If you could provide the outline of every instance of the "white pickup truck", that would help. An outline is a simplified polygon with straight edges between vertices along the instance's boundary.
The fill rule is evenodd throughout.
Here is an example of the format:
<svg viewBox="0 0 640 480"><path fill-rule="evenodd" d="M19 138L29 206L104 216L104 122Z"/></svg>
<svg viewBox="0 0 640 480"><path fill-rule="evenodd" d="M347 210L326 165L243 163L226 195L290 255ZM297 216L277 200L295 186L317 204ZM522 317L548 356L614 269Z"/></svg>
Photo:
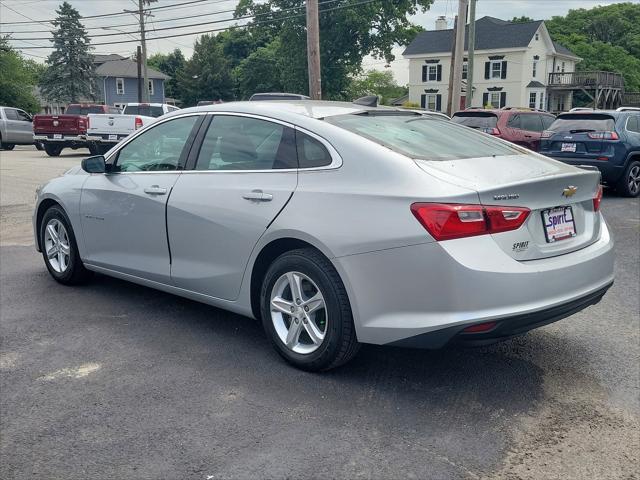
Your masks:
<svg viewBox="0 0 640 480"><path fill-rule="evenodd" d="M155 121L159 117L165 114L179 109L180 108L167 104L153 103L128 103L121 114L89 114L88 119L87 134L86 138L88 142L94 145L97 152L104 153L120 141L132 133L146 125Z"/></svg>

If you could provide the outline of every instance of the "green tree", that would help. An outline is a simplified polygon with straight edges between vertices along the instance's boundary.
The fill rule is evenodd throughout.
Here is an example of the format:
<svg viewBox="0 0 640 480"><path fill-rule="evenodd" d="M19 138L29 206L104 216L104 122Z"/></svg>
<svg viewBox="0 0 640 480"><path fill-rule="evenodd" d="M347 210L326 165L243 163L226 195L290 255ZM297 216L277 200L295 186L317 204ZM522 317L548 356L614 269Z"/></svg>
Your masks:
<svg viewBox="0 0 640 480"><path fill-rule="evenodd" d="M165 81L165 96L176 99L180 99L182 95L179 89L178 76L184 69L186 62L186 60L180 49L175 48L174 51L168 54L157 53L148 58L148 65L171 77L169 80Z"/></svg>
<svg viewBox="0 0 640 480"><path fill-rule="evenodd" d="M248 99L252 94L260 92L275 92L284 90L283 79L283 74L278 67L278 56L280 49L280 41L277 39L264 47L259 47L245 59L240 62L234 73L237 84L238 97L242 99Z"/></svg>
<svg viewBox="0 0 640 480"><path fill-rule="evenodd" d="M347 97L352 78L360 73L362 60L368 53L391 62L394 58L391 50L395 44L408 44L421 28L410 23L409 16L428 9L434 0L377 0L364 4L359 0L336 0L329 6L320 9L320 50L324 98L343 99ZM279 38L279 44L274 55L277 65L276 69L279 73L283 90L299 93L308 93L306 37L304 0L272 0L268 2L259 2L252 0L241 0L236 11L237 16L248 14L259 16L250 24L249 29L256 38L263 39L266 44Z"/></svg>
<svg viewBox="0 0 640 480"><path fill-rule="evenodd" d="M9 45L5 38L0 37L0 105L20 108L32 113L39 112L39 103L33 93L33 88L36 83L35 69L32 64L36 63L29 60L25 60L14 50Z"/></svg>
<svg viewBox="0 0 640 480"><path fill-rule="evenodd" d="M86 31L80 20L79 12L66 1L58 7L56 20L52 22L55 28L52 41L54 50L48 57L46 62L48 67L42 76L40 82L41 90L44 96L52 101L65 102L76 102L86 99L93 99L97 90L96 79L91 51L90 41Z"/></svg>
<svg viewBox="0 0 640 480"><path fill-rule="evenodd" d="M392 71L384 71L370 70L363 75L352 79L351 84L348 90L348 95L353 99L368 95L378 95L381 99L381 103L387 105L394 99L398 98L408 93L408 88L400 86L395 82Z"/></svg>
<svg viewBox="0 0 640 480"><path fill-rule="evenodd" d="M224 55L222 42L215 35L204 35L195 40L193 56L186 63L184 67L177 75L177 83L180 94L180 99L185 106L191 106L202 100L228 100L233 99L234 87L228 59Z"/></svg>

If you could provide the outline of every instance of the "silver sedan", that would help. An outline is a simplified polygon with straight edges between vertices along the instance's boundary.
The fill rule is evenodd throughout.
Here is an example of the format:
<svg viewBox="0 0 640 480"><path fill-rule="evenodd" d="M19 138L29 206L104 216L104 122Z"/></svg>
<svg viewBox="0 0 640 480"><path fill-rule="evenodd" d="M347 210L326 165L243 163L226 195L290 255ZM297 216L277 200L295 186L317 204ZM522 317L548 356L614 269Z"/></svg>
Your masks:
<svg viewBox="0 0 640 480"><path fill-rule="evenodd" d="M484 344L505 338L571 315L599 301L613 282L613 242L599 209L602 194L598 172L569 166L438 117L399 110L333 102L283 101L231 103L183 110L163 117L115 146L104 156L90 157L69 172L38 189L33 224L37 246L52 277L63 284L76 284L95 271L172 293L261 320L268 338L287 361L306 370L327 370L351 360L361 343L437 348L450 343Z"/></svg>

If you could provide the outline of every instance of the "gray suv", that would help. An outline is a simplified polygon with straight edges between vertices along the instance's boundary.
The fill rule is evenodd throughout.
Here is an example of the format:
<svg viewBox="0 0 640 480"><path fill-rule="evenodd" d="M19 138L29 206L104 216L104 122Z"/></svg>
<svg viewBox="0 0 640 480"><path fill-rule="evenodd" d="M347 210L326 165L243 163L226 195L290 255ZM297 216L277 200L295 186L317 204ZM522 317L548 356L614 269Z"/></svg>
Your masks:
<svg viewBox="0 0 640 480"><path fill-rule="evenodd" d="M16 144L25 145L34 144L32 124L32 117L26 112L20 109L9 107L4 107L0 106L0 148L4 150L12 150Z"/></svg>

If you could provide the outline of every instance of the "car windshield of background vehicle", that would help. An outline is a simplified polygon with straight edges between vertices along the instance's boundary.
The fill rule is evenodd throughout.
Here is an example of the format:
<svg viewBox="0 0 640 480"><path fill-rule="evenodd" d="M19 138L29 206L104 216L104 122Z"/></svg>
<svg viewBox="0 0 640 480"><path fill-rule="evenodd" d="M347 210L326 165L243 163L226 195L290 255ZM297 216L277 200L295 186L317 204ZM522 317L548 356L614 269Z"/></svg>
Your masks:
<svg viewBox="0 0 640 480"><path fill-rule="evenodd" d="M595 114L578 114L576 115L564 115L557 118L549 128L552 131L566 131L570 132L575 130L590 131L613 131L615 127L615 121L613 117L607 115Z"/></svg>
<svg viewBox="0 0 640 480"><path fill-rule="evenodd" d="M164 113L162 106L140 105L133 105L127 106L125 108L124 114L129 115L138 115L151 117L156 118L162 116Z"/></svg>
<svg viewBox="0 0 640 480"><path fill-rule="evenodd" d="M66 110L65 114L70 115L78 115L99 114L104 113L104 107L99 105L91 106L70 105Z"/></svg>
<svg viewBox="0 0 640 480"><path fill-rule="evenodd" d="M479 113L475 114L471 113L457 113L451 118L452 122L474 128L482 129L483 128L496 128L498 119L497 116L493 114Z"/></svg>
<svg viewBox="0 0 640 480"><path fill-rule="evenodd" d="M411 158L442 161L477 157L519 155L520 151L486 134L477 132L444 120L426 117L418 117L403 115L359 115L355 114L330 117L325 120L336 125Z"/></svg>

